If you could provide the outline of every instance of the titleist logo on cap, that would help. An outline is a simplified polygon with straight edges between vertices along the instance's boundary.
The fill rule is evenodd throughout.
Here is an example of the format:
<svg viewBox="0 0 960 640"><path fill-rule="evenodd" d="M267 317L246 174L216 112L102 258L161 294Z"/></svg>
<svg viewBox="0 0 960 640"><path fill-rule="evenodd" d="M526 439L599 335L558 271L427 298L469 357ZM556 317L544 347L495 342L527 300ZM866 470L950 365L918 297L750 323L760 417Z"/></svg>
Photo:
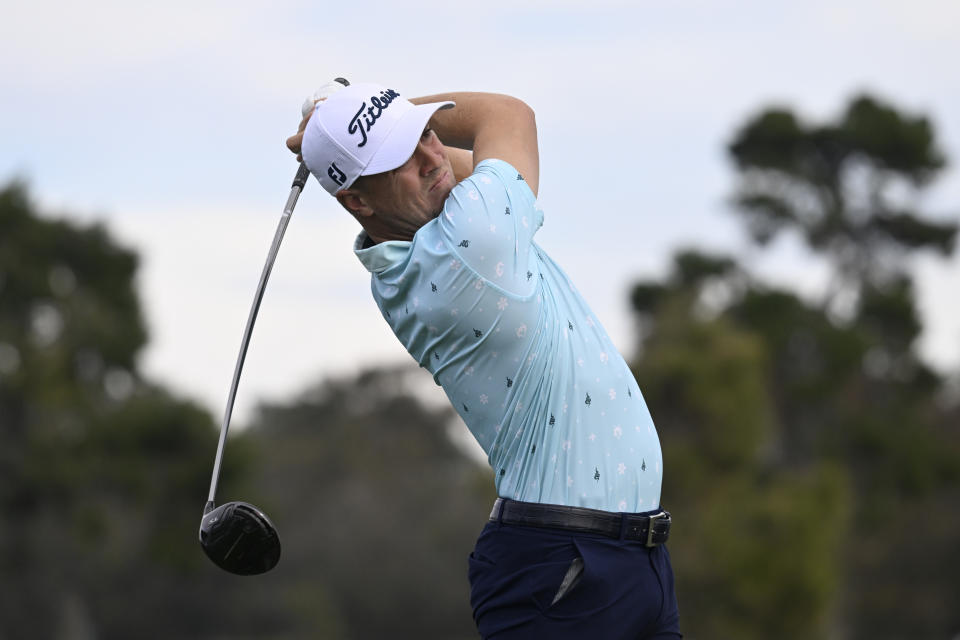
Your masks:
<svg viewBox="0 0 960 640"><path fill-rule="evenodd" d="M363 102L361 106L351 120L347 129L349 134L354 134L359 133L362 139L357 145L358 148L364 146L368 139L367 134L371 129L386 108L393 102L395 98L399 97L399 93L391 89L380 91L380 96L372 96L370 99L370 106L368 107L367 102ZM361 123L361 116L363 120Z"/></svg>

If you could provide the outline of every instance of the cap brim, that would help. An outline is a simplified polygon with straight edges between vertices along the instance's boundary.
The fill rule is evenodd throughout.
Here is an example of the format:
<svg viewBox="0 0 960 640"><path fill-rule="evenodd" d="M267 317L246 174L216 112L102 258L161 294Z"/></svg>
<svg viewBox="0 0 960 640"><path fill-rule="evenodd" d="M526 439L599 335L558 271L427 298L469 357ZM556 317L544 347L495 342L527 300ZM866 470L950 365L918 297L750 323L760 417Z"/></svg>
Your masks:
<svg viewBox="0 0 960 640"><path fill-rule="evenodd" d="M397 168L404 164L413 154L424 130L430 119L437 110L455 107L454 101L445 102L416 105L407 111L386 138L380 148L365 168L361 171L360 175L369 175L386 172Z"/></svg>

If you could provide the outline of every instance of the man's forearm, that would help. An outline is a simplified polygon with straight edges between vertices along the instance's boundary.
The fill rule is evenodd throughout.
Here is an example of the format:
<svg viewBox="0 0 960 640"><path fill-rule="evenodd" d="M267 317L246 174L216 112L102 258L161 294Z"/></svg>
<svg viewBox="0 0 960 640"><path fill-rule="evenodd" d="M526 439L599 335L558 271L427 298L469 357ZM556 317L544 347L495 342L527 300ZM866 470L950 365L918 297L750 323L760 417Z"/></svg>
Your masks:
<svg viewBox="0 0 960 640"><path fill-rule="evenodd" d="M437 111L430 121L437 134L446 145L468 150L472 150L478 136L482 134L487 127L495 127L504 122L506 114L524 111L533 114L528 106L520 100L507 95L478 92L451 92L409 99L415 104L421 104L451 101L456 102L456 108Z"/></svg>
<svg viewBox="0 0 960 640"><path fill-rule="evenodd" d="M459 148L445 145L445 151L450 162L453 170L455 181L458 183L471 175L475 166L472 152Z"/></svg>

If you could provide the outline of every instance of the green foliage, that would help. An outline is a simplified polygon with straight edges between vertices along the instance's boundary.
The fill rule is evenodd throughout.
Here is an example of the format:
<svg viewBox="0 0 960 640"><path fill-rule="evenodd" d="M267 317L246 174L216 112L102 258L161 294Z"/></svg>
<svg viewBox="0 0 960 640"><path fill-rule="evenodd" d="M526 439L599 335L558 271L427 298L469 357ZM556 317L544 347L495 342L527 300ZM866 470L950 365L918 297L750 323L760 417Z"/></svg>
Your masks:
<svg viewBox="0 0 960 640"><path fill-rule="evenodd" d="M251 429L251 437L266 451L257 483L266 501L265 507L284 532L284 556L273 577L299 582L312 581L328 594L334 609L340 612L341 638L472 637L476 634L469 606L466 560L494 498L491 471L465 459L446 434L454 412L447 408L432 411L417 400L411 384L425 381L420 371L404 368L395 370L370 370L352 379L326 381L289 404L262 407Z"/></svg>
<svg viewBox="0 0 960 640"><path fill-rule="evenodd" d="M848 289L857 292L862 283L880 283L904 270L901 258L905 251L931 249L948 256L953 248L958 226L956 222L932 222L896 195L900 191L925 187L938 175L947 162L935 142L933 127L925 117L905 114L868 95L853 99L837 121L819 125L802 123L788 108L766 109L742 126L727 148L740 174L735 200L755 241L764 245L782 231L796 229L814 250L826 253L836 271L836 290Z"/></svg>
<svg viewBox="0 0 960 640"><path fill-rule="evenodd" d="M24 377L67 375L89 383L113 367L132 368L136 354L146 341L146 333L134 287L133 276L137 267L137 255L116 245L102 226L78 227L65 221L41 219L34 215L24 185L14 184L0 191L0 274L0 334L27 348L20 358L27 366Z"/></svg>
<svg viewBox="0 0 960 640"><path fill-rule="evenodd" d="M3 519L0 537L0 635L7 637L71 637L86 632L109 637L175 637L180 620L167 614L176 585L202 565L196 546L183 543L195 539L216 434L208 413L142 381L136 369L137 354L147 339L134 284L137 259L134 253L117 245L100 225L83 226L38 216L23 185L14 184L0 190L0 513ZM223 471L231 479L248 458L239 445ZM129 606L133 588L138 595L136 607Z"/></svg>
<svg viewBox="0 0 960 640"><path fill-rule="evenodd" d="M735 271L736 263L731 259L725 256L708 255L694 250L683 250L677 252L675 256L675 267L673 277L676 285L683 287L696 287L711 278L728 276Z"/></svg>
<svg viewBox="0 0 960 640"><path fill-rule="evenodd" d="M699 296L711 283L709 278L691 278L689 264L721 264L724 268L706 270L711 276L738 275L733 261L682 253L655 314L635 373L654 414L663 445L665 480L662 502L677 516L677 530L671 539L684 630L690 637L795 638L820 637L827 628L830 605L841 576L832 565L847 529L849 514L849 482L843 473L822 467L796 471L779 465L778 456L784 440L782 421L776 410L777 388L771 382L771 354L761 335L743 329L730 317L704 317L696 312ZM823 528L821 519L827 519L832 526Z"/></svg>
<svg viewBox="0 0 960 640"><path fill-rule="evenodd" d="M880 345L892 356L904 355L908 354L914 342L919 336L922 328L919 314L914 301L913 284L910 279L902 276L880 286L871 286L863 291L858 310L858 322L869 334L872 342Z"/></svg>
<svg viewBox="0 0 960 640"><path fill-rule="evenodd" d="M856 638L945 637L960 621L952 609L925 601L957 601L960 591L950 578L960 560L948 540L960 537L960 520L932 515L960 499L960 422L940 400L945 381L921 363L912 348L922 329L909 276L864 285L853 316L844 323L787 291L772 290L751 280L737 264L710 255L697 259L687 251L677 255L675 268L664 283L642 283L658 295L643 299L636 310L643 323L641 355L634 367L662 438L665 474L663 503L675 514L678 526L671 542L685 634L697 638L801 638L834 636L844 627ZM691 264L724 264L703 278L685 276ZM722 305L705 305L710 291L720 286L730 294ZM928 523L922 527L903 524L914 517ZM899 557L909 547L909 563Z"/></svg>
<svg viewBox="0 0 960 640"><path fill-rule="evenodd" d="M908 177L919 186L933 178L936 172L944 167L945 159L935 145L932 126L926 118L921 116L914 117L902 114L892 107L869 96L862 95L853 99L847 109L839 128L842 142L846 142L847 153L863 155L879 168L897 171Z"/></svg>
<svg viewBox="0 0 960 640"><path fill-rule="evenodd" d="M850 509L847 477L836 469L822 467L808 472L746 471L713 478L701 487L702 495L681 512L684 523L670 541L680 586L681 614L685 635L697 638L798 638L825 637L840 575L834 567L847 530Z"/></svg>
<svg viewBox="0 0 960 640"><path fill-rule="evenodd" d="M658 318L663 328L647 341L643 369L638 372L638 380L645 395L659 398L658 412L667 412L670 416L668 424L658 419L658 429L669 429L676 439L665 453L668 458L686 451L697 451L688 470L700 476L728 468L735 468L754 458L776 430L763 373L765 355L760 342L721 321L691 323L684 320L687 314L681 309L667 307Z"/></svg>

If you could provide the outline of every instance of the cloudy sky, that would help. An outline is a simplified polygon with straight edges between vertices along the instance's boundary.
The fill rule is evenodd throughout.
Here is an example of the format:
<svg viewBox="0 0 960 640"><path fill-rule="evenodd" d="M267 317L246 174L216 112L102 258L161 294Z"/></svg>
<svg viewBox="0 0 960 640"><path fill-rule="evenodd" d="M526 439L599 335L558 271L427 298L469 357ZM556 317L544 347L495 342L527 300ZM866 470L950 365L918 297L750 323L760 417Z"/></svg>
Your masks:
<svg viewBox="0 0 960 640"><path fill-rule="evenodd" d="M823 283L825 270L794 240L785 238L766 251L751 249L727 203L735 177L723 149L740 123L763 107L786 104L811 121L835 116L854 92L869 91L904 109L930 116L947 157L960 164L960 83L956 83L960 5L943 0L807 2L733 1L499 0L472 4L431 0L344 2L263 2L91 0L85 3L37 0L7 5L0 27L0 180L26 178L37 203L50 214L105 222L117 238L143 255L139 286L152 335L141 362L148 375L207 405L216 415L222 411L250 301L296 167L282 143L295 126L304 95L335 76L390 84L407 96L450 90L484 90L517 95L537 111L541 149L540 203L547 217L537 240L567 269L625 354L633 352L626 288L637 278L662 275L675 248L694 245L735 253L770 279L814 294ZM409 359L382 322L369 295L368 276L350 251L356 224L313 182L300 199L264 300L240 389L238 419L259 399L282 399L325 374L352 371L369 363ZM918 259L922 308L929 324L921 346L928 359L942 369L960 369L960 260ZM960 169L951 167L918 203L945 219L960 213Z"/></svg>

